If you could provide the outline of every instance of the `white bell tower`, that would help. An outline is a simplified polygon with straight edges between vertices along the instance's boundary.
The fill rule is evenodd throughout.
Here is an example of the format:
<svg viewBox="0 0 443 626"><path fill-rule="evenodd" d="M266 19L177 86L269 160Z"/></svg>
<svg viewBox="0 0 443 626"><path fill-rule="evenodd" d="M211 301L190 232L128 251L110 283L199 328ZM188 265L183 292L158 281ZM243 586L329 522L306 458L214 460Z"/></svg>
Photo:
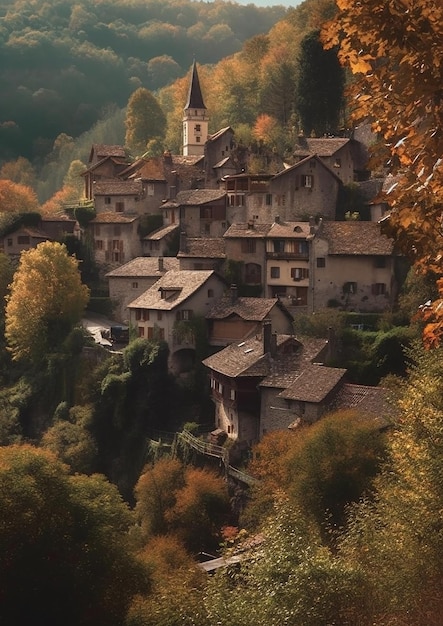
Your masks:
<svg viewBox="0 0 443 626"><path fill-rule="evenodd" d="M187 102L184 108L183 127L183 155L186 156L194 155L203 156L205 143L208 137L208 121L207 111L203 99L195 59L192 68L192 73Z"/></svg>

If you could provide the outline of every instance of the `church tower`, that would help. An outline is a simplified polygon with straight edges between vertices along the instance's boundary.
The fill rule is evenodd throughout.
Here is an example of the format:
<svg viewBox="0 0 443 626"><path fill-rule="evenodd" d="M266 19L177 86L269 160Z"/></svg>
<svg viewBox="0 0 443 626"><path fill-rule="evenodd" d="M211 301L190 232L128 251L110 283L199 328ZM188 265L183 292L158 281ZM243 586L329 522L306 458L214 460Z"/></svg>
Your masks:
<svg viewBox="0 0 443 626"><path fill-rule="evenodd" d="M204 103L202 94L195 60L193 61L192 74L189 89L187 103L184 109L183 126L183 155L187 156L194 155L203 156L205 143L208 137L208 121L207 110Z"/></svg>

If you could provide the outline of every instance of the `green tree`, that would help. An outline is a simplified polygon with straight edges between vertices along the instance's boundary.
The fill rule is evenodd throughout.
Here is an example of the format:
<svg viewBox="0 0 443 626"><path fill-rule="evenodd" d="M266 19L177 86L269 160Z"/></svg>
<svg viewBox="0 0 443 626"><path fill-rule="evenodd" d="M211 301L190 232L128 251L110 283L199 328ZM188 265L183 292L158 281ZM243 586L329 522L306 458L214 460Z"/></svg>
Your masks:
<svg viewBox="0 0 443 626"><path fill-rule="evenodd" d="M324 51L319 35L319 31L313 31L302 40L298 63L299 67L298 78L296 85L296 107L300 120L301 127L308 136L313 131L317 137L327 133L336 133L340 126L340 116L343 107L344 87L344 73L334 49Z"/></svg>
<svg viewBox="0 0 443 626"><path fill-rule="evenodd" d="M5 333L8 345L14 360L39 361L48 353L57 351L74 327L80 320L88 300L89 289L81 283L77 260L73 257L68 256L65 245L53 242L44 242L33 249L23 252L8 295L6 309L6 328Z"/></svg>
<svg viewBox="0 0 443 626"><path fill-rule="evenodd" d="M147 571L136 558L128 535L133 522L132 512L122 501L116 489L101 476L69 475L67 468L48 452L28 446L0 447L0 505L2 513L0 527L0 622L22 626L32 623L56 626L62 623L68 626L122 625L132 596L148 590L149 580Z"/></svg>
<svg viewBox="0 0 443 626"><path fill-rule="evenodd" d="M140 87L133 93L128 102L125 122L126 130L126 135L125 140L126 144L133 153L139 155L143 154L146 150L148 142L155 139L161 141L164 137L166 125L166 118L156 99L151 92L144 88Z"/></svg>

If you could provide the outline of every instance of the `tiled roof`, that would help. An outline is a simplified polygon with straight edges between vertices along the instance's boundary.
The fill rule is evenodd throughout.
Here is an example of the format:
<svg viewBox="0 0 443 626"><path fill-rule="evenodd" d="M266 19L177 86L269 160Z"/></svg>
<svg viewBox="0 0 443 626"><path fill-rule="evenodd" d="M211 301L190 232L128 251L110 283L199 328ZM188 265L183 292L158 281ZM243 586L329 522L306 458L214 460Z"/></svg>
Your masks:
<svg viewBox="0 0 443 626"><path fill-rule="evenodd" d="M226 192L221 190L207 189L195 189L193 190L180 191L177 195L176 200L176 205L187 205L194 206L216 201L226 197Z"/></svg>
<svg viewBox="0 0 443 626"><path fill-rule="evenodd" d="M129 304L129 308L140 308L162 310L173 310L184 302L204 285L211 276L215 274L213 270L207 271L201 270L197 271L189 270L170 270L150 288L135 300ZM161 290L165 290L175 292L174 296L170 298L162 298Z"/></svg>
<svg viewBox="0 0 443 626"><path fill-rule="evenodd" d="M304 137L298 139L298 143L295 147L293 154L296 156L304 156L308 154L316 154L322 157L328 157L333 155L351 140L347 138L318 138Z"/></svg>
<svg viewBox="0 0 443 626"><path fill-rule="evenodd" d="M222 167L226 165L227 163L231 161L230 157L229 156L224 158L213 166L213 169L217 169ZM234 167L234 165L232 162L232 167Z"/></svg>
<svg viewBox="0 0 443 626"><path fill-rule="evenodd" d="M256 337L237 343L231 344L222 350L204 360L204 365L226 376L233 378L241 376L263 377L262 385L267 386L284 388L291 383L299 376L302 369L310 364L327 344L327 340L310 339L304 340L302 345L295 337L288 335L277 335L277 353L271 360L270 353L264 354L262 337ZM295 353L284 353L283 345L293 342L299 347Z"/></svg>
<svg viewBox="0 0 443 626"><path fill-rule="evenodd" d="M124 223L129 224L137 220L139 216L134 216L128 217L121 213L109 212L104 213L98 213L94 219L89 223L104 223L102 224L109 223L109 224L116 223Z"/></svg>
<svg viewBox="0 0 443 626"><path fill-rule="evenodd" d="M377 178L372 178L366 181L362 181L357 183L360 191L366 202L372 202L377 199L382 189L385 179Z"/></svg>
<svg viewBox="0 0 443 626"><path fill-rule="evenodd" d="M139 159L125 171L121 173L123 177L128 174L130 178L142 178L143 180L162 181L166 181L164 166L164 158L159 156L160 157L142 158Z"/></svg>
<svg viewBox="0 0 443 626"><path fill-rule="evenodd" d="M323 222L322 226L317 236L329 242L329 255L391 255L393 251L393 241L389 239L383 234L381 234L380 227L376 222L354 221L345 221L343 222Z"/></svg>
<svg viewBox="0 0 443 626"><path fill-rule="evenodd" d="M186 238L186 251L179 251L176 257L183 258L189 257L200 258L208 258L221 259L226 258L225 243L224 238L206 238L201 237L197 238Z"/></svg>
<svg viewBox="0 0 443 626"><path fill-rule="evenodd" d="M314 160L322 167L328 172L336 179L340 182L342 181L333 170L320 158L315 154L313 154L302 159L291 166L284 169L273 176L273 179L292 174L296 170L312 160Z"/></svg>
<svg viewBox="0 0 443 626"><path fill-rule="evenodd" d="M271 224L256 224L252 225L247 223L236 223L231 225L223 235L226 238L260 238L264 239L271 227Z"/></svg>
<svg viewBox="0 0 443 626"><path fill-rule="evenodd" d="M162 239L172 233L179 228L179 224L169 224L171 225L164 226L152 232L144 237L144 240L149 240L158 241Z"/></svg>
<svg viewBox="0 0 443 626"><path fill-rule="evenodd" d="M274 222L271 227L266 236L272 238L300 238L305 239L310 233L310 226L309 222Z"/></svg>
<svg viewBox="0 0 443 626"><path fill-rule="evenodd" d="M23 233L29 236L34 239L51 240L51 238L43 231L36 228L33 228L23 227L18 229L12 233L10 234Z"/></svg>
<svg viewBox="0 0 443 626"><path fill-rule="evenodd" d="M232 315L236 315L245 320L258 321L262 321L267 318L272 308L278 304L279 300L275 298L238 297L233 301L230 295L218 299L210 309L206 315L206 319L223 319Z"/></svg>
<svg viewBox="0 0 443 626"><path fill-rule="evenodd" d="M179 266L178 260L174 257L161 257L161 261L159 261L159 257L138 257L106 274L106 277L141 277L139 278L156 276L160 277L164 275L166 271L173 270L178 270ZM163 263L163 270L158 269L161 263Z"/></svg>
<svg viewBox="0 0 443 626"><path fill-rule="evenodd" d="M142 185L141 181L112 180L108 181L98 182L94 184L93 192L95 196L102 195L108 196L117 195L140 195L142 192Z"/></svg>
<svg viewBox="0 0 443 626"><path fill-rule="evenodd" d="M172 155L172 161L174 166L180 165L183 166L195 166L203 164L204 156L200 155Z"/></svg>
<svg viewBox="0 0 443 626"><path fill-rule="evenodd" d="M232 127L230 126L229 126L221 129L216 132L208 137L208 141L215 141L226 133L230 130L232 131Z"/></svg>
<svg viewBox="0 0 443 626"><path fill-rule="evenodd" d="M348 383L343 385L336 397L332 408L335 410L346 409L356 409L364 415L375 417L380 421L381 425L386 425L391 421L392 415L396 413L396 408L389 400L389 394L387 389L380 387L375 387Z"/></svg>
<svg viewBox="0 0 443 626"><path fill-rule="evenodd" d="M334 368L316 364L306 367L300 374L292 384L278 395L284 399L317 403L322 401L340 382L346 374L347 369Z"/></svg>
<svg viewBox="0 0 443 626"><path fill-rule="evenodd" d="M99 158L108 157L126 157L125 147L118 145L93 144L92 149Z"/></svg>
<svg viewBox="0 0 443 626"><path fill-rule="evenodd" d="M41 216L41 220L43 223L48 222L74 222L74 224L76 220L69 217L68 215L64 214L55 214L51 213L53 214L46 214Z"/></svg>

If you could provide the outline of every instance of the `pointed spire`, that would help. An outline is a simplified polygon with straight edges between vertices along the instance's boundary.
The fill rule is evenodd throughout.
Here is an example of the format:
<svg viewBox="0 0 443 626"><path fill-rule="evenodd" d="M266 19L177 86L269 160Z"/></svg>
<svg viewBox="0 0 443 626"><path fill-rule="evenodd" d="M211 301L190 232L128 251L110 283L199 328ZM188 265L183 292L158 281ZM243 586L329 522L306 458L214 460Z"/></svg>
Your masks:
<svg viewBox="0 0 443 626"><path fill-rule="evenodd" d="M189 89L187 103L184 110L191 108L196 109L206 109L203 99L197 69L196 62L194 58L193 64L191 81Z"/></svg>

